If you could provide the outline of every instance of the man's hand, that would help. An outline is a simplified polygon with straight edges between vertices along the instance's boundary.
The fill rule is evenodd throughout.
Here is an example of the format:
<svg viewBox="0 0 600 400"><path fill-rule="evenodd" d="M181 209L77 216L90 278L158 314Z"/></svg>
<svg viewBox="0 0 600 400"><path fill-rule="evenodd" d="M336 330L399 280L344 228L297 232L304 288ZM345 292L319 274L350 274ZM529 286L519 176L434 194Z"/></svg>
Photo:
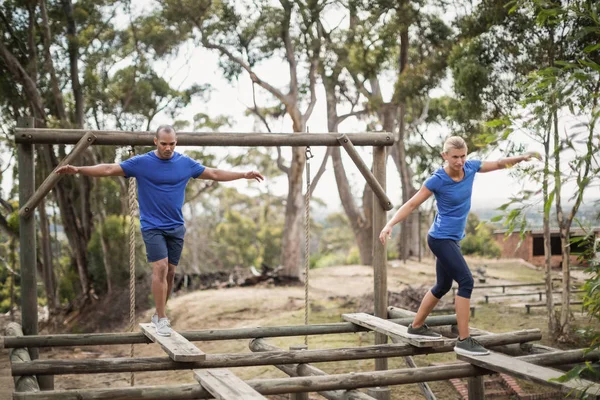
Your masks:
<svg viewBox="0 0 600 400"><path fill-rule="evenodd" d="M392 228L387 225L382 229L382 230L379 236L379 239L384 246L385 244L387 239L391 239Z"/></svg>
<svg viewBox="0 0 600 400"><path fill-rule="evenodd" d="M530 151L523 154L524 158L525 161L529 161L533 158L534 158L541 161L542 159L542 155L538 152L534 151Z"/></svg>
<svg viewBox="0 0 600 400"><path fill-rule="evenodd" d="M247 179L255 179L259 182L263 181L265 179L264 176L257 171L252 170L244 173L244 178Z"/></svg>
<svg viewBox="0 0 600 400"><path fill-rule="evenodd" d="M58 168L55 172L58 174L69 174L73 175L78 173L79 171L79 167L73 166L68 164Z"/></svg>

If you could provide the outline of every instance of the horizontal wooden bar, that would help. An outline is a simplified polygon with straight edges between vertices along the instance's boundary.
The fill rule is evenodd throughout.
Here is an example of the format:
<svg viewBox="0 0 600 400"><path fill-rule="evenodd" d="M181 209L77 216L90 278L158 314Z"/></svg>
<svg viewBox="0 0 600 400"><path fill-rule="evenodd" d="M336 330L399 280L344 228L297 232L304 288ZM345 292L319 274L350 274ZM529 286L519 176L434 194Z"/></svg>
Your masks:
<svg viewBox="0 0 600 400"><path fill-rule="evenodd" d="M299 376L320 376L327 375L325 372L309 364L280 364L275 367L292 377ZM346 391L323 391L317 393L329 400L375 400L374 398L357 390L350 390ZM268 343L263 339L255 339L250 342L249 347L254 352L281 351L284 350Z"/></svg>
<svg viewBox="0 0 600 400"><path fill-rule="evenodd" d="M31 215L42 200L50 191L62 177L62 175L56 174L55 170L64 165L71 163L79 157L90 145L94 143L96 136L88 131L78 142L72 150L58 165L43 182L25 204L19 211L19 215L22 216L27 217Z"/></svg>
<svg viewBox="0 0 600 400"><path fill-rule="evenodd" d="M331 146L341 146L337 139L340 133L261 133L177 132L177 145L182 146ZM137 146L154 146L155 132L129 132L125 131L65 129L49 129L15 128L15 143L45 144L76 144L86 132L90 132L97 137L94 144L98 145ZM347 135L356 146L389 146L393 144L393 138L391 134L384 132L369 132L365 133L348 133Z"/></svg>
<svg viewBox="0 0 600 400"><path fill-rule="evenodd" d="M346 151L361 173L372 190L378 199L383 209L387 211L392 210L393 205L382 186L358 153L354 146L353 139L350 139L347 134L341 134L336 138L340 144Z"/></svg>
<svg viewBox="0 0 600 400"><path fill-rule="evenodd" d="M224 329L178 332L189 341L210 341L280 337L348 333L369 331L367 328L358 327L350 322L340 323L263 327ZM55 335L34 335L18 337L0 337L0 343L4 343L4 348L41 347L80 346L107 345L136 344L152 343L142 332L124 332L120 333L63 334ZM443 315L427 317L426 323L430 326L456 325L456 315ZM413 322L413 317L392 319L391 321L406 326Z"/></svg>
<svg viewBox="0 0 600 400"><path fill-rule="evenodd" d="M410 345L404 344L376 345L357 348L345 348L297 351L271 352L256 354L207 354L206 359L202 361L181 363L173 361L167 357L123 358L112 358L85 360L35 360L30 362L12 365L12 376L28 375L106 373L152 371L209 368L224 368L250 366L337 361L376 358L385 358L412 355L448 352L453 351L455 340L448 340L446 345L434 348L416 348ZM524 330L484 336L478 338L483 345L489 347L494 347L512 343L521 343L540 340L542 335L539 329Z"/></svg>
<svg viewBox="0 0 600 400"><path fill-rule="evenodd" d="M459 363L440 366L421 367L416 370L412 368L398 369L386 371L355 373L336 375L267 379L256 379L245 381L262 395L271 395L289 393L296 393L309 391L314 392L328 390L341 390L390 385L397 385L476 376L487 373L478 368L466 363ZM95 389L61 390L33 393L14 393L13 400L160 400L169 399L182 400L205 399L212 398L210 394L198 384L187 384L183 385L129 387L125 388ZM551 366L557 363L579 363L587 361L595 362L600 359L599 351L587 352L583 349L519 357L517 359L539 365Z"/></svg>

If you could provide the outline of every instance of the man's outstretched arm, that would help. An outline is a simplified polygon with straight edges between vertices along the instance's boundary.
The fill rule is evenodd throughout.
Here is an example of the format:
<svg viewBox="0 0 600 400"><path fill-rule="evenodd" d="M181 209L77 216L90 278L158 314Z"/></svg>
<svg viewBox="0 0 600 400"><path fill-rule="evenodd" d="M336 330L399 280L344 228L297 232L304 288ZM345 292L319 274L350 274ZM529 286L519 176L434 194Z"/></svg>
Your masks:
<svg viewBox="0 0 600 400"><path fill-rule="evenodd" d="M205 179L217 181L231 181L241 179L255 179L259 182L264 181L264 176L257 171L238 172L228 171L211 168L206 167L200 176L198 176L198 179Z"/></svg>
<svg viewBox="0 0 600 400"><path fill-rule="evenodd" d="M115 164L100 164L92 166L73 166L68 164L57 169L56 172L58 174L69 174L73 175L78 173L87 176L95 177L114 176L126 176L123 170L119 164L113 163Z"/></svg>

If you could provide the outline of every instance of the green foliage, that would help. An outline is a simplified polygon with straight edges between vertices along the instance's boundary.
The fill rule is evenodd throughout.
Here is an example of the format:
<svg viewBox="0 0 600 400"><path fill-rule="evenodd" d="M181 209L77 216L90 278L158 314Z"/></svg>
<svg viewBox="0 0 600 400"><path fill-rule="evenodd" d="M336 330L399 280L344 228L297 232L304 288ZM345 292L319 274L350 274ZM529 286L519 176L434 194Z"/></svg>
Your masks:
<svg viewBox="0 0 600 400"><path fill-rule="evenodd" d="M461 248L464 255L476 255L493 258L501 256L501 248L495 240L492 234L492 228L480 222L476 214L470 213L467 220L466 236L461 243Z"/></svg>
<svg viewBox="0 0 600 400"><path fill-rule="evenodd" d="M102 226L97 225L88 246L89 264L89 272L94 284L96 292L101 294L106 292L107 284L107 277L104 263L106 255L111 272L111 283L113 287L128 287L129 283L129 217L125 217L118 215L111 215L107 217ZM139 220L135 219L136 239L136 277L141 277L149 272L149 265L146 261L145 248L139 230ZM107 253L104 254L101 242L101 235L107 243Z"/></svg>

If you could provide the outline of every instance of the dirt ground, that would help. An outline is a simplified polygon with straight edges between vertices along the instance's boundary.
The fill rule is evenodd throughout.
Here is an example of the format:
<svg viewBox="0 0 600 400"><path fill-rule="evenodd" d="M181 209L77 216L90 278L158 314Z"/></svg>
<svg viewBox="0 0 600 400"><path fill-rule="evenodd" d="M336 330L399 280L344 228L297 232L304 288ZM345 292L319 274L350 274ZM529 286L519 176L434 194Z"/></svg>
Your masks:
<svg viewBox="0 0 600 400"><path fill-rule="evenodd" d="M200 291L179 295L169 301L168 311L173 327L179 331L227 328L302 324L304 320L304 286L288 287L250 287ZM312 270L310 276L311 323L340 322L340 313L353 311L360 297L373 293L373 272L370 266L339 266ZM545 326L544 315L525 316L524 310L512 311L502 303L492 304L486 312L486 305L481 304L483 294L475 290L472 304L476 304L478 311L471 324L482 329L504 331ZM469 259L471 269L485 268L486 285L516 282L542 282L543 272L515 260L500 260L496 261ZM398 261L390 261L388 268L388 289L395 292L400 291L409 284L431 286L434 280L435 270L432 259L420 263L412 259L405 264ZM57 389L121 387L129 386L130 374L71 375L56 377L55 385ZM40 358L59 359L79 359L129 356L130 346L106 346L46 349L42 349ZM309 338L309 348L362 346L372 344L372 334L358 334L332 335ZM194 383L192 371L162 371L135 374L136 385L148 385ZM195 343L206 353L223 353L250 352L247 341L227 341ZM329 363L316 365L330 373L339 373L373 369L372 359L363 362ZM277 377L285 377L283 373L273 367L248 367L233 370L242 379ZM394 389L393 398L398 400L422 398L416 385L406 385ZM459 399L458 395L447 382L438 382L431 385L439 399ZM159 345L135 345L135 355L139 357L165 356ZM493 313L513 313L526 319L518 321L511 317L501 319L515 323L501 326ZM277 346L287 348L290 344L303 342L303 337L268 340ZM430 356L416 358L418 365L430 365L441 360ZM153 309L138 316L138 322L149 322ZM390 361L390 368L404 368L403 362L399 359L398 363ZM450 361L453 357L447 356L440 361ZM487 318L488 313L493 321L489 322ZM311 398L322 398L311 394Z"/></svg>

